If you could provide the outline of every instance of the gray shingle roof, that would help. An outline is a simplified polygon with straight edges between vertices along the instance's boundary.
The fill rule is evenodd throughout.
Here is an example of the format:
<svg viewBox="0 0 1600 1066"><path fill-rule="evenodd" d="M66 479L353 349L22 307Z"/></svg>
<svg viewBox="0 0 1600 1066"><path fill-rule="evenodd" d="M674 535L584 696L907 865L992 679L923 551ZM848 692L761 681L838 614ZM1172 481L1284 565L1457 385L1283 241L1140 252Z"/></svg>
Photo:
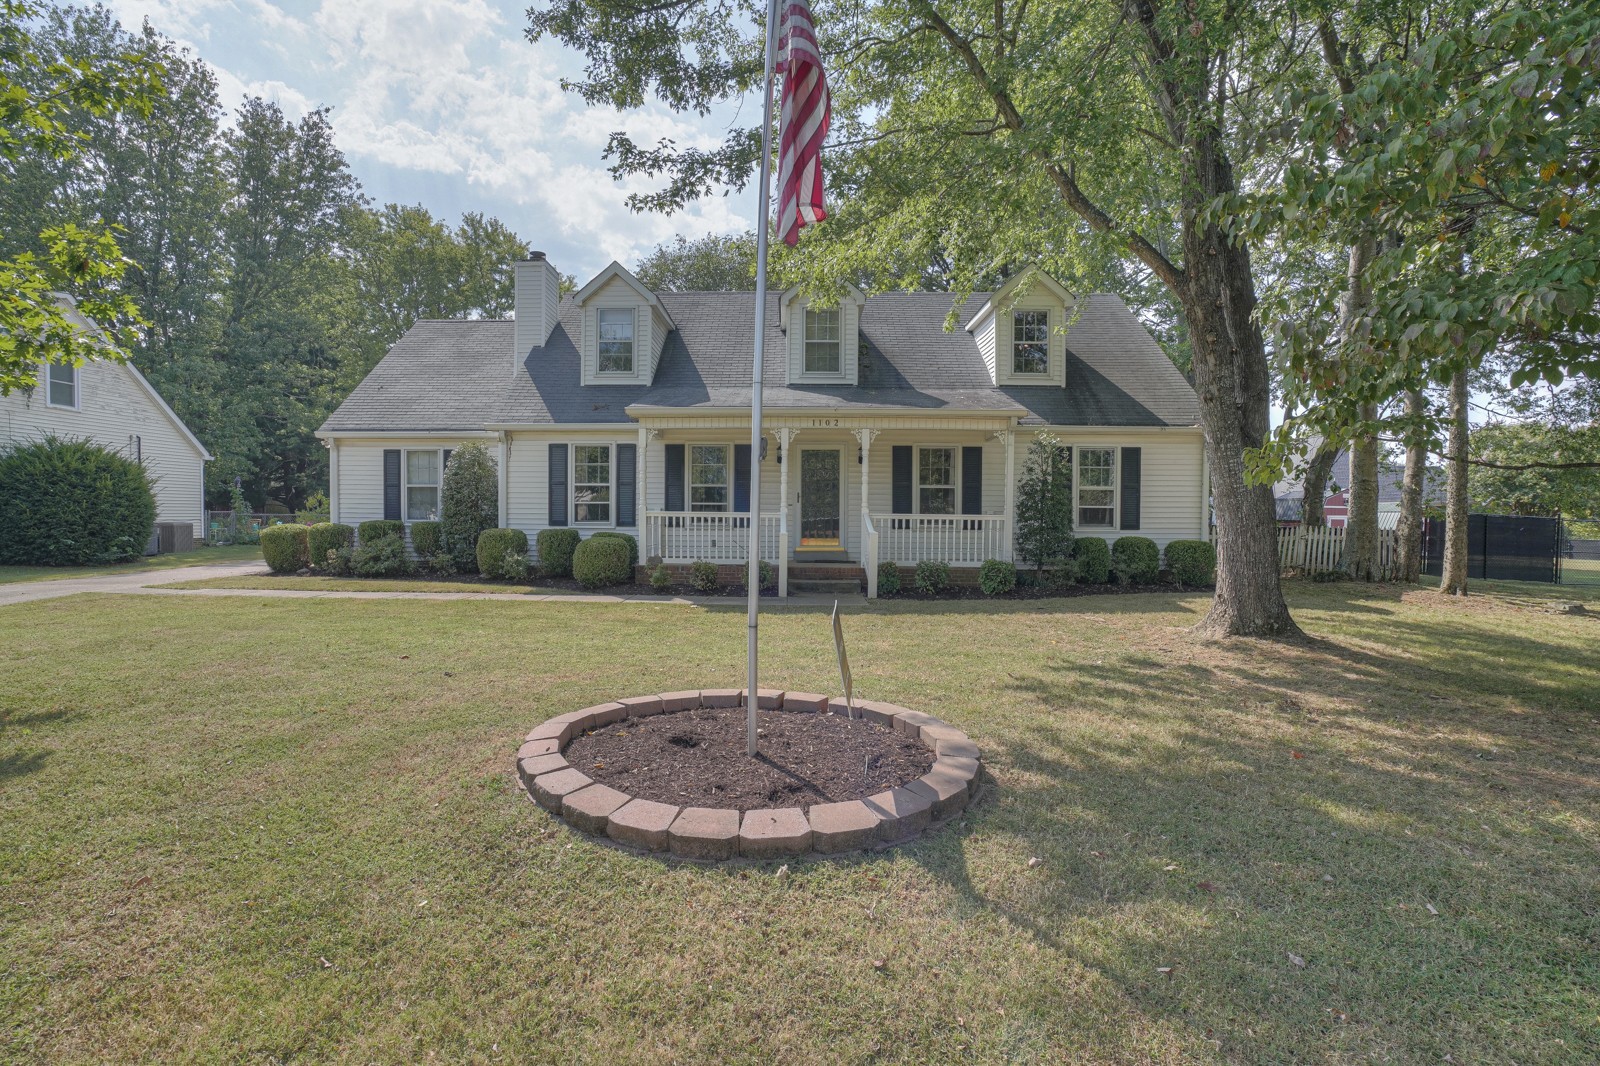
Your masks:
<svg viewBox="0 0 1600 1066"><path fill-rule="evenodd" d="M401 339L322 427L327 432L477 429L486 424L554 424L627 422L629 405L720 408L749 406L750 345L755 305L753 293L663 293L658 296L678 327L668 336L652 386L580 385L577 307L570 298L562 302L558 327L517 373L511 374L514 323L508 321L421 320ZM951 298L941 293L888 293L868 298L860 320L864 348L857 386L789 385L776 293L769 297L763 398L766 408L977 410L1013 414L1024 424L1161 426L1197 424L1198 412L1193 389L1117 296L1091 295L1066 337L1068 386L993 387L974 339L960 328L989 298L977 293L958 311L955 331L943 329Z"/></svg>

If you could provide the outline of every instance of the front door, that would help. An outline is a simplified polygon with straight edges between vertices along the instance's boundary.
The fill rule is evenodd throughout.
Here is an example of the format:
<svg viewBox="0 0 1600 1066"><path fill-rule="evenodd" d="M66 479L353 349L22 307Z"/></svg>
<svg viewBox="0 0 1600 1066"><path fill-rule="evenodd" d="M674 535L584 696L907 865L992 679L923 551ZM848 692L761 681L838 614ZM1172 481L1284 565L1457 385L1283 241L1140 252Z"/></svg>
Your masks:
<svg viewBox="0 0 1600 1066"><path fill-rule="evenodd" d="M800 546L805 547L836 547L840 544L841 526L841 451L836 448L802 448L800 452Z"/></svg>

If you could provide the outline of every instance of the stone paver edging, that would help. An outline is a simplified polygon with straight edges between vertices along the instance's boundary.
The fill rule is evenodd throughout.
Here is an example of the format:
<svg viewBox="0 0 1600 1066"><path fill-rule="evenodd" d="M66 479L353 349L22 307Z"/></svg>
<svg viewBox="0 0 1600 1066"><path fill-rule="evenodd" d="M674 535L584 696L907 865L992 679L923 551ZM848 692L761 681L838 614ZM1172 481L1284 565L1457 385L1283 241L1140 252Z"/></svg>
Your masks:
<svg viewBox="0 0 1600 1066"><path fill-rule="evenodd" d="M859 800L747 811L674 805L633 797L592 779L567 763L562 752L572 737L629 718L695 709L737 707L745 703L742 689L682 691L624 698L549 718L529 733L516 753L517 774L532 801L576 828L638 851L662 853L693 860L764 859L865 850L901 843L959 814L975 794L982 764L978 749L964 732L930 715L879 701L856 701L856 710L865 720L913 736L937 755L929 773L900 787ZM762 689L757 696L761 709L846 713L845 701L814 694Z"/></svg>

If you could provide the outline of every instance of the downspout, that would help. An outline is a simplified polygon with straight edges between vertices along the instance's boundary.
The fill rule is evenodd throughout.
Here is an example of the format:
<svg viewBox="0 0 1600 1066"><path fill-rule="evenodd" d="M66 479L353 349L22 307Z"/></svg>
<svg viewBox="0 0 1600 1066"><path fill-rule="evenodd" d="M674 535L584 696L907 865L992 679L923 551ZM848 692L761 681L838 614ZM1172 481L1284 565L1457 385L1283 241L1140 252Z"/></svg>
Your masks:
<svg viewBox="0 0 1600 1066"><path fill-rule="evenodd" d="M509 528L509 467L510 445L508 430L499 430L498 435L498 524L500 528Z"/></svg>

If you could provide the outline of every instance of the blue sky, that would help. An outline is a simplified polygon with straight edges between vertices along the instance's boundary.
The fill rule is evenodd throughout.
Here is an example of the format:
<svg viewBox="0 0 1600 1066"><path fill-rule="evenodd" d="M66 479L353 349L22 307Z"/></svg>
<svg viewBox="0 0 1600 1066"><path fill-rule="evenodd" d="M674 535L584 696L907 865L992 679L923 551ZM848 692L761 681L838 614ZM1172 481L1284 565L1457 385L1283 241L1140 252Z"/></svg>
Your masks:
<svg viewBox="0 0 1600 1066"><path fill-rule="evenodd" d="M755 214L752 196L710 197L676 216L634 215L625 206L626 193L647 183L618 184L607 171L603 151L609 133L624 128L646 142L669 136L681 145L716 143L738 114L734 108L702 120L654 106L626 114L587 106L558 83L581 72L581 59L554 41L529 44L524 36L526 0L106 0L130 30L147 18L157 29L192 49L217 72L223 103L231 110L247 92L275 100L291 115L330 105L339 148L375 202L419 203L451 223L470 210L497 216L581 283L614 259L630 265L652 246L679 233L734 232L748 228Z"/></svg>

